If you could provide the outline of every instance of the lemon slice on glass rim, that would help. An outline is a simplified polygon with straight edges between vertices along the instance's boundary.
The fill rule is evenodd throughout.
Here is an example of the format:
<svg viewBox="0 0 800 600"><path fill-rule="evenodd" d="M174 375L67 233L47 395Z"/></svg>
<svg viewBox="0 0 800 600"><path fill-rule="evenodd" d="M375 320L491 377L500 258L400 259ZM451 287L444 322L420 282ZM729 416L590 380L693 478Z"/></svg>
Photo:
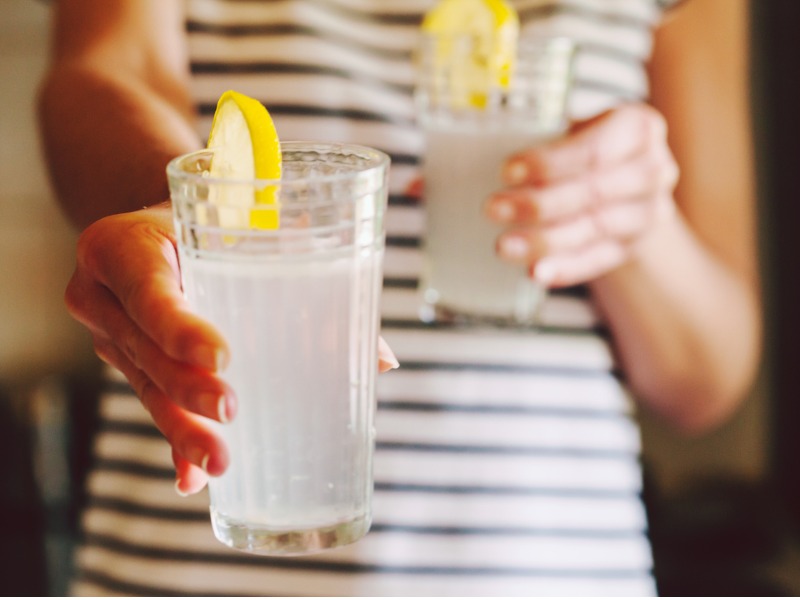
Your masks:
<svg viewBox="0 0 800 600"><path fill-rule="evenodd" d="M213 119L207 147L214 150L208 174L212 178L222 178L245 182L255 180L278 180L281 176L282 158L280 144L276 129L267 109L259 101L238 92L230 90L221 95ZM208 201L217 205L220 226L224 228L242 228L275 229L279 228L279 212L277 204L277 186L269 185L259 189L243 183L239 185L211 186ZM272 205L269 210L259 209L259 205Z"/></svg>
<svg viewBox="0 0 800 600"><path fill-rule="evenodd" d="M435 68L440 71L448 70L448 94L453 108L486 108L493 88L507 89L510 84L515 64L519 31L519 18L515 9L504 0L442 0L426 14L422 24L422 32L436 40L435 59ZM471 45L466 56L457 44L471 37Z"/></svg>

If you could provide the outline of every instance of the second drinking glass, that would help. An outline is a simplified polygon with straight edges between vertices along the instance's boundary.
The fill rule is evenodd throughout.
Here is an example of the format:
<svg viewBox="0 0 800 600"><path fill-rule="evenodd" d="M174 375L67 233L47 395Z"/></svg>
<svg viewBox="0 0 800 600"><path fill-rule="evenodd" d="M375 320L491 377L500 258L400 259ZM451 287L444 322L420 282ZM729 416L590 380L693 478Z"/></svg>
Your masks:
<svg viewBox="0 0 800 600"><path fill-rule="evenodd" d="M475 64L481 56L483 40L473 36L442 37L425 35L421 41L418 64L419 74L416 96L419 119L425 136L424 177L424 201L427 224L424 246L424 270L421 283L425 304L421 315L424 320L458 320L520 325L535 324L536 315L545 295L545 289L530 277L525 268L502 261L495 253L495 241L503 229L491 223L483 214L483 207L490 194L502 188L501 174L503 162L512 154L563 134L567 125L566 104L571 84L575 44L568 38L520 39L517 56L512 70L493 81L478 81L479 77L492 76L487 67Z"/></svg>

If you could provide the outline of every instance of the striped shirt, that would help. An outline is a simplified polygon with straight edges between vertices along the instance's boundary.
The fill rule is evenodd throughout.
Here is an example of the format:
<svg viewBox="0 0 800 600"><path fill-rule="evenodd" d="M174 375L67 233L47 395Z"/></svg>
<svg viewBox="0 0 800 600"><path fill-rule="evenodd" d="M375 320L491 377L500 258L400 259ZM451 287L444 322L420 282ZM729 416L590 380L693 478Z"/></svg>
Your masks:
<svg viewBox="0 0 800 600"><path fill-rule="evenodd" d="M392 156L382 332L401 362L401 369L379 377L373 529L363 540L344 548L303 558L271 558L234 552L216 541L211 530L206 493L183 499L174 492L170 450L125 382L113 376L104 395L73 592L82 595L651 595L656 592L642 491L639 435L606 333L586 293L579 289L556 291L546 300L540 331L424 325L417 318L423 218L419 205L404 192L417 175L423 140L414 120L412 51L421 19L433 0L187 0L187 15L193 92L200 115L199 132L206 136L220 92L231 87L265 102L282 138L348 141L377 147ZM625 101L648 98L645 64L651 51L652 32L668 2L656 0L514 0L525 30L570 36L579 42L575 87L568 104L571 118L587 118Z"/></svg>

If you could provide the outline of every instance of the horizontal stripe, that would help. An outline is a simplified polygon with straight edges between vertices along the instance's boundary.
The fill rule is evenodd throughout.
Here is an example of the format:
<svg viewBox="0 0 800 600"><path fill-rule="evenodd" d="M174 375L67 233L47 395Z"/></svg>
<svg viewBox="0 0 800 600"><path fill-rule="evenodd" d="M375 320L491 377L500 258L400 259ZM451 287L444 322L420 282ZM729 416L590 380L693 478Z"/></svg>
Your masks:
<svg viewBox="0 0 800 600"><path fill-rule="evenodd" d="M421 239L416 236L412 236L386 235L386 246L405 248L413 248L417 249L421 247Z"/></svg>
<svg viewBox="0 0 800 600"><path fill-rule="evenodd" d="M400 25L411 27L416 29L421 25L422 19L422 15L420 11L406 12L387 12L374 10L364 11L358 11L350 9L344 6L322 0L305 0L311 2L316 6L323 7L328 11L332 13L337 13L345 17L349 20L354 19L369 23L378 22L383 24Z"/></svg>
<svg viewBox="0 0 800 600"><path fill-rule="evenodd" d="M583 89L593 91L598 91L621 100L632 101L640 101L646 98L645 90L628 89L608 82L604 80L591 79L587 78L576 78L574 85L578 89Z"/></svg>
<svg viewBox="0 0 800 600"><path fill-rule="evenodd" d="M269 99L262 99L273 117L283 116L333 118L353 121L386 123L403 128L416 128L418 124L415 118L343 106L337 107L304 104L299 100L307 101L308 91L299 96L297 102L289 104L280 103ZM641 101L647 97L647 88L627 87L605 80L595 79L588 75L575 75L572 103L579 102L581 91L598 92L618 101ZM200 116L213 116L216 108L216 102L200 102L195 106ZM320 72L324 71L326 75L340 76L349 80L356 79L345 71L338 72L330 67L317 67ZM366 76L367 84L388 88L401 86L387 82L377 82ZM307 67L284 65L282 72L301 71ZM240 63L232 69L233 74L243 72L243 67ZM410 161L412 156L396 153L406 161ZM414 156L411 164L419 164L419 156ZM219 75L225 78L229 75ZM262 74L268 74L265 70Z"/></svg>
<svg viewBox="0 0 800 600"><path fill-rule="evenodd" d="M476 453L466 455L450 452L426 453L423 460L412 452L384 449L374 455L374 475L376 481L389 483L493 488L548 489L573 489L583 491L596 489L620 492L639 493L641 489L640 467L636 460L622 458L588 457L563 454L539 454L522 456L513 454L497 456Z"/></svg>
<svg viewBox="0 0 800 600"><path fill-rule="evenodd" d="M209 509L199 510L159 507L140 504L124 498L116 498L91 496L86 504L88 511L101 510L122 514L158 520L178 521L182 522L210 524Z"/></svg>
<svg viewBox="0 0 800 600"><path fill-rule="evenodd" d="M178 583L179 587L160 587L138 582L127 581L99 570L83 568L76 575L76 580L72 582L71 596L96 596L101 597L110 595L109 592L126 596L159 597L181 597L186 595L185 582ZM202 593L193 590L189 596L202 597L220 597L220 592L210 592ZM243 597L253 595L249 593L232 594L225 593L226 597ZM130 576L136 573L126 573Z"/></svg>
<svg viewBox="0 0 800 600"><path fill-rule="evenodd" d="M400 194L390 194L388 198L388 203L390 207L419 207L421 203L421 199L419 197L415 196Z"/></svg>
<svg viewBox="0 0 800 600"><path fill-rule="evenodd" d="M507 326L478 323L465 323L442 321L425 322L417 318L392 317L387 307L383 307L383 330L386 335L394 332L397 348L406 358L427 355L443 356L455 362L472 355L500 362L535 364L553 364L566 361L565 355L570 355L569 362L606 369L613 365L614 360L609 352L604 329L590 326L583 320L576 323L559 325L551 319L542 322L542 327ZM407 312L418 313L423 303L422 297L413 286L413 280L402 278L384 277L384 300L399 294L398 290L408 290L414 293L395 299L394 310L399 310L401 301L408 303ZM547 303L567 303L573 298L583 301L581 289L565 290L550 294L541 311L547 310ZM450 350L452 346L467 345L479 342L481 347ZM546 350L547 356L539 355Z"/></svg>
<svg viewBox="0 0 800 600"><path fill-rule="evenodd" d="M624 415L618 414L616 418L594 419L583 419L572 414L562 417L544 416L540 414L519 412L512 414L493 412L440 412L388 411L379 409L376 414L375 424L379 449L392 449L388 444L396 444L395 449L402 449L403 444L415 445L414 451L502 454L584 456L606 457L616 455L627 457L638 454L640 448L638 428Z"/></svg>
<svg viewBox="0 0 800 600"><path fill-rule="evenodd" d="M390 277L384 276L383 282L385 287L404 289L412 289L416 290L419 286L419 279L414 277Z"/></svg>
<svg viewBox="0 0 800 600"><path fill-rule="evenodd" d="M562 538L576 539L621 539L640 538L645 532L641 529L567 529L520 527L460 526L437 526L376 522L370 526L370 533L402 533L413 535L452 537L472 537L495 536ZM144 505L120 498L92 497L86 506L89 511L101 510L118 514L148 519L189 523L200 523L210 528L209 510L174 509Z"/></svg>
<svg viewBox="0 0 800 600"><path fill-rule="evenodd" d="M322 75L357 81L362 84L408 96L412 95L414 88L413 83L390 80L355 70L342 68L335 65L323 65L273 60L258 60L256 55L249 59L222 59L209 57L192 59L189 66L190 72L195 76L220 76L229 77L236 74L255 75ZM629 76L641 76L642 57L620 48L595 42L581 43L576 68L579 74L593 72L588 68L583 68L580 64L586 59L602 59L607 68L603 71L614 70ZM385 51L378 49L374 53L389 58L408 58L412 51ZM623 90L626 95L639 88L620 85L609 89ZM301 26L269 26L275 29L308 29ZM572 85L580 92L583 79L579 77ZM316 37L328 39L323 33ZM597 83L590 83L589 87L596 87Z"/></svg>
<svg viewBox="0 0 800 600"><path fill-rule="evenodd" d="M375 491L399 493L463 495L467 496L476 495L530 497L538 496L559 498L600 499L627 499L639 497L639 491L631 489L570 488L551 486L509 485L482 485L434 483L407 483L396 481L384 481L377 479L374 484ZM175 475L174 469L166 467L156 467L133 460L113 459L106 458L93 460L93 467L97 473L107 472L152 479L174 481Z"/></svg>
<svg viewBox="0 0 800 600"><path fill-rule="evenodd" d="M439 361L413 361L403 360L402 365L403 370L424 371L461 371L530 374L550 375L564 377L575 377L604 379L611 377L606 371L565 366L561 367L548 366L544 367L532 365L517 365L482 363L455 363Z"/></svg>
<svg viewBox="0 0 800 600"><path fill-rule="evenodd" d="M635 456L636 452L599 449L561 448L505 446L490 446L416 443L408 442L376 442L376 450L432 453L491 455L518 456L551 456L593 459L623 458Z"/></svg>
<svg viewBox="0 0 800 600"><path fill-rule="evenodd" d="M203 33L188 36L189 63L225 63L244 64L277 63L307 65L317 65L337 70L342 68L379 80L406 86L414 85L416 77L415 67L409 59L417 38L413 33L404 40L396 40L396 31L373 32L369 39L359 40L347 33L335 31L331 30L319 35L291 35L224 37ZM387 53L369 47L378 44L382 47L397 49ZM345 22L338 27L349 32L353 29ZM393 40L392 46L385 44L386 40Z"/></svg>
<svg viewBox="0 0 800 600"><path fill-rule="evenodd" d="M589 459L630 458L638 455L638 447L625 449L531 446L510 445L444 444L402 441L377 441L376 451L386 450L419 453L435 453L507 456L541 456L574 457ZM112 422L104 421L99 427L97 431L108 434L122 434L128 436L162 440L163 436L155 427L147 424L124 422Z"/></svg>
<svg viewBox="0 0 800 600"><path fill-rule="evenodd" d="M93 460L92 465L93 469L99 473L105 471L128 474L132 476L174 481L175 479L175 472L174 468L164 467L159 467L133 460L101 458Z"/></svg>
<svg viewBox="0 0 800 600"><path fill-rule="evenodd" d="M449 412L486 415L491 414L499 414L515 416L534 416L589 419L620 419L620 413L612 410L594 410L575 408L567 408L494 404L461 404L437 402L413 401L379 401L377 405L379 411L422 412Z"/></svg>
<svg viewBox="0 0 800 600"><path fill-rule="evenodd" d="M555 335L541 331L530 333L521 330L484 327L457 329L414 329L382 327L382 334L397 356L403 370L473 370L507 372L512 371L565 376L576 376L608 378L611 370L615 368L615 359L607 343L598 337L584 334L568 335Z"/></svg>
<svg viewBox="0 0 800 600"><path fill-rule="evenodd" d="M153 424L143 423L135 423L116 420L112 421L105 420L98 427L98 432L109 434L122 434L127 436L154 439L165 439L158 429Z"/></svg>
<svg viewBox="0 0 800 600"><path fill-rule="evenodd" d="M382 113L342 108L338 109L314 106L269 104L270 115L275 116L287 115L292 116L310 116L332 118L337 118L367 121L383 122L406 127L414 126L413 121L394 119ZM202 104L197 107L201 115L209 116L214 114L217 104ZM412 158L417 161L417 157Z"/></svg>
<svg viewBox="0 0 800 600"><path fill-rule="evenodd" d="M400 84L380 79L352 70L330 66L307 64L258 61L238 62L228 61L224 62L202 61L195 61L190 64L191 73L196 76L205 75L221 75L227 77L234 74L253 74L270 75L279 74L322 75L339 77L343 79L354 80L360 83L392 91L407 96L413 94L413 86Z"/></svg>
<svg viewBox="0 0 800 600"><path fill-rule="evenodd" d="M581 324L573 327L565 325L548 325L544 324L531 327L530 331L537 334L570 337L585 337L591 339L601 339L610 340L610 333L606 326L597 325L592 327L586 327ZM445 322L441 321L427 322L418 322L407 319L383 318L381 324L383 329L390 329L420 331L459 331L465 325L455 322Z"/></svg>
<svg viewBox="0 0 800 600"><path fill-rule="evenodd" d="M239 0L235 1L225 0L222 5L230 10L231 14L240 19L250 20L274 13L274 7L290 4L308 9L314 9L323 14L340 16L347 20L355 20L396 25L404 25L416 28L420 25L422 10L409 11L404 9L393 11L376 10L374 6L368 10L355 10L346 6L332 2L316 0L303 0L290 3L285 0L272 0L268 3L261 0Z"/></svg>
<svg viewBox="0 0 800 600"><path fill-rule="evenodd" d="M630 412L630 404L618 382L611 378L602 382L583 379L565 379L556 375L534 375L523 373L506 374L502 373L464 373L456 380L448 372L432 372L406 371L401 368L378 377L378 397L380 401L431 402L465 407L490 403L494 406L512 405L534 409L564 411L587 411L621 415ZM144 410L127 382L114 380L107 383L108 393L101 404L101 414L107 419L126 418L126 412L120 413L121 406L129 405L143 421L149 422L150 418Z"/></svg>
<svg viewBox="0 0 800 600"><path fill-rule="evenodd" d="M403 128L416 128L418 124L410 98L412 86L407 83L383 79L360 71L342 69L332 65L287 64L274 62L244 61L215 62L204 60L192 62L191 68L195 77L192 86L198 99L197 110L201 116L212 116L221 91L233 87L244 90L249 95L259 98L269 109L272 116L333 117L357 121L390 123ZM624 101L640 101L648 97L648 87L645 79L636 79L634 84L626 81L638 73L620 69L621 77L596 79L597 68L588 66L576 71L571 95L568 102L572 119L585 119L591 107L602 102L611 105ZM391 99L392 109L379 113L360 107L386 103ZM307 106L309 97L316 97L327 103L319 106ZM370 102L369 94L380 94L379 102ZM341 98L346 93L350 102L359 106L348 106ZM320 81L320 77L328 78L328 82ZM200 130L206 133L209 128L205 127ZM599 100L591 99L599 94ZM262 78L268 78L269 84Z"/></svg>
<svg viewBox="0 0 800 600"><path fill-rule="evenodd" d="M570 3L563 0L530 7L523 7L518 10L521 22L550 19L562 15L567 15L583 19L590 23L603 27L624 28L649 32L653 24L651 20L633 15L629 12L616 12L592 9L577 3ZM231 36L256 35L274 35L287 32L274 29L278 26L267 23L252 23L256 20L269 18L269 13L252 11L246 14L232 14L232 19L238 19L221 24L200 22L196 17L188 21L187 29L190 33L199 31ZM417 31L421 23L423 15L419 12L395 13L387 13L374 10L356 11L338 7L331 3L312 2L306 0L303 4L314 7L329 14L336 14L346 21L358 20L363 24L403 26ZM303 31L292 30L287 33L297 34Z"/></svg>
<svg viewBox="0 0 800 600"><path fill-rule="evenodd" d="M580 11L560 10L555 15L541 19L525 19L522 24L522 36L542 37L563 36L574 40L578 48L578 54L583 53L583 44L589 44L608 48L627 55L632 58L637 56L642 66L649 57L652 45L652 32L650 27L629 27L619 23L603 23L592 20ZM620 66L635 65L635 61L630 60L619 62Z"/></svg>
<svg viewBox="0 0 800 600"><path fill-rule="evenodd" d="M187 29L190 34L208 34L227 37L257 37L274 38L280 36L304 36L329 41L341 46L352 48L391 60L408 60L411 56L411 51L406 49L398 50L370 44L363 44L352 38L338 35L333 32L319 28L289 23L244 23L228 24L204 23L197 20L187 20Z"/></svg>
<svg viewBox="0 0 800 600"><path fill-rule="evenodd" d="M373 462L374 477L378 481L414 484L445 484L450 485L544 487L586 489L595 488L638 491L641 487L638 459L630 441L618 448L587 448L559 446L560 438L544 439L549 445L508 445L437 443L424 440L381 440L383 426L378 429L378 443ZM134 462L150 469L162 469L168 473L174 473L169 444L148 430L146 435L113 430L113 423L110 428L101 429L96 439L95 456L100 460L107 459Z"/></svg>
<svg viewBox="0 0 800 600"><path fill-rule="evenodd" d="M420 282L419 278L413 277L384 277L384 287L407 289L416 289L420 287ZM548 292L549 296L554 297L562 297L589 298L588 288L584 286L573 286L571 287L559 288L553 289Z"/></svg>
<svg viewBox="0 0 800 600"><path fill-rule="evenodd" d="M265 572L263 579L254 577L248 588L249 579L238 574L218 573L203 568L203 578L194 576L179 589L174 588L175 577L165 574L166 585L162 587L152 585L152 576L144 577L145 582L131 581L140 571L153 572L152 565L139 570L129 567L120 569L121 575L110 574L108 564L104 563L102 567L83 569L79 576L79 585L73 588L71 596L106 596L110 594L156 596L225 596L230 597L253 596L272 596L281 597L317 595L322 596L406 596L492 596L565 596L581 597L594 596L619 597L623 596L644 597L656 595L653 584L647 573L638 579L628 578L621 580L612 579L530 578L519 580L499 581L495 578L487 579L472 578L454 581L450 578L393 576L382 574L373 577L361 576L356 584L350 580L343 582L341 576L315 574L311 579L307 573L281 573ZM209 594L208 589L220 590Z"/></svg>
<svg viewBox="0 0 800 600"><path fill-rule="evenodd" d="M639 496L631 494L621 497L611 497L544 494L533 495L489 494L458 494L415 492L407 489L389 490L380 487L373 492L373 519L377 522L416 526L439 527L469 527L478 526L486 528L547 530L560 529L571 531L645 531L647 527L646 515ZM103 471L102 476L90 478L86 497L107 502L126 502L143 510L170 511L176 512L187 511L202 516L205 523L209 519L209 500L207 490L188 497L176 495L171 481L139 477L117 472Z"/></svg>
<svg viewBox="0 0 800 600"><path fill-rule="evenodd" d="M390 573L412 575L456 575L466 577L540 577L615 578L640 577L649 570L645 568L551 568L499 567L427 565L404 565L382 564L368 562L358 563L333 561L320 558L312 560L299 557L286 559L240 553L206 552L189 550L182 547L152 547L128 542L116 536L104 534L88 534L84 542L86 547L96 547L131 556L175 562L189 562L219 565L223 564L244 566L256 568L275 567L282 569L306 571L323 571L345 573Z"/></svg>
<svg viewBox="0 0 800 600"><path fill-rule="evenodd" d="M578 16L598 25L606 25L649 31L653 24L652 18L648 18L643 15L634 13L631 6L626 6L626 10L614 10L614 4L607 0L603 0L603 9L597 10L597 3L589 3L571 2L567 0L559 0L543 4L539 1L533 7L518 6L517 10L522 21L538 19L559 14L568 14ZM633 4L628 0L628 5Z"/></svg>
<svg viewBox="0 0 800 600"><path fill-rule="evenodd" d="M647 18L638 11L629 10L614 10L614 5L609 2L605 10L592 9L588 6L579 2L571 2L564 0L543 3L539 1L533 6L526 6L525 3L512 2L519 14L521 20L539 19L558 14L570 14L579 15L594 23L642 29L649 29L652 25L652 18ZM323 2L319 0L304 0L302 4L342 16L347 19L353 19L364 22L377 22L419 28L422 18L421 10L405 10L409 5L401 5L400 10L390 11L376 10L374 4L368 4L369 8L357 9L335 2ZM238 18L258 18L261 11L246 11L247 3L240 0L236 2L225 2L229 7L240 4ZM666 5L670 0L657 0ZM428 9L432 4L428 2L424 6ZM273 4L280 3L273 0Z"/></svg>
<svg viewBox="0 0 800 600"><path fill-rule="evenodd" d="M423 396L408 400L402 399L382 400L379 393L378 409L388 411L407 411L436 413L441 412L449 412L473 414L495 414L569 418L592 419L618 419L626 412L606 405L596 408L583 405L575 406L563 406L556 402L549 404L527 404L523 402L510 403L502 398L492 400L477 398L471 398L469 403L460 402L457 397L445 401L440 398L428 399ZM121 399L136 404L138 413L139 407L139 399L127 382L106 382L106 393L115 394ZM145 423L138 423L154 430L149 415L142 410L141 416ZM120 423L120 416L107 415L107 420Z"/></svg>
<svg viewBox="0 0 800 600"><path fill-rule="evenodd" d="M571 7L575 10L583 9L588 12L596 13L596 20L611 19L626 19L632 23L639 23L643 25L652 24L662 10L678 4L684 0L603 0L602 11L598 11L596 0L510 0L510 4L520 13L533 9L545 9L549 6L557 5ZM384 15L388 18L398 17L413 21L413 15L419 15L432 7L435 0L382 0L376 4L375 0L305 0L306 4L326 7L351 16L375 14ZM222 0L225 6L238 6L243 10L263 4L263 0Z"/></svg>
<svg viewBox="0 0 800 600"><path fill-rule="evenodd" d="M445 371L432 372L409 370L402 368L378 377L378 397L385 400L398 399L418 399L465 403L485 402L489 398L502 403L512 402L532 406L549 406L611 410L623 413L630 410L630 402L619 382L612 378L565 378L558 375L545 375L525 373L462 372L455 378L453 373Z"/></svg>
<svg viewBox="0 0 800 600"><path fill-rule="evenodd" d="M460 323L440 321L426 322L411 319L393 318L383 318L381 322L382 328L387 329L428 331L461 331L468 327ZM533 335L537 334L565 336L581 336L589 338L597 338L610 339L610 332L606 326L597 325L589 328L545 325L536 325L529 330ZM398 286L390 285L386 287L394 287L402 289L403 281ZM523 325L518 328L512 327L510 329L524 330Z"/></svg>

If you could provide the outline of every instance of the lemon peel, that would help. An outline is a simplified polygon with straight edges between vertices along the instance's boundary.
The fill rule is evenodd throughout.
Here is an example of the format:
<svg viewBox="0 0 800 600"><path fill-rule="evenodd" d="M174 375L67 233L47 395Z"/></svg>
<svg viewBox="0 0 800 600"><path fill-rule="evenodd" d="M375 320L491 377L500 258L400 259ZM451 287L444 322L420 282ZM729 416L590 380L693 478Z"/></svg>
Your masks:
<svg viewBox="0 0 800 600"><path fill-rule="evenodd" d="M219 99L213 119L207 147L214 150L209 170L209 176L244 181L256 179L278 180L281 176L282 158L279 138L271 116L265 106L259 101L233 90L227 90ZM242 228L275 229L279 228L279 212L276 206L269 210L260 209L254 205L277 205L277 186L270 185L254 190L246 185L231 184L226 186L212 186L209 201L218 205L219 225L226 228Z"/></svg>
<svg viewBox="0 0 800 600"><path fill-rule="evenodd" d="M504 0L443 0L425 15L422 25L422 31L436 39L435 59L436 63L434 67L437 71L449 70L450 74L448 81L450 101L454 108L474 107L485 108L489 102L491 91L495 88L505 89L509 87L513 73L516 58L519 33L519 18L516 10ZM457 54L456 39L470 37L472 45L467 56Z"/></svg>

